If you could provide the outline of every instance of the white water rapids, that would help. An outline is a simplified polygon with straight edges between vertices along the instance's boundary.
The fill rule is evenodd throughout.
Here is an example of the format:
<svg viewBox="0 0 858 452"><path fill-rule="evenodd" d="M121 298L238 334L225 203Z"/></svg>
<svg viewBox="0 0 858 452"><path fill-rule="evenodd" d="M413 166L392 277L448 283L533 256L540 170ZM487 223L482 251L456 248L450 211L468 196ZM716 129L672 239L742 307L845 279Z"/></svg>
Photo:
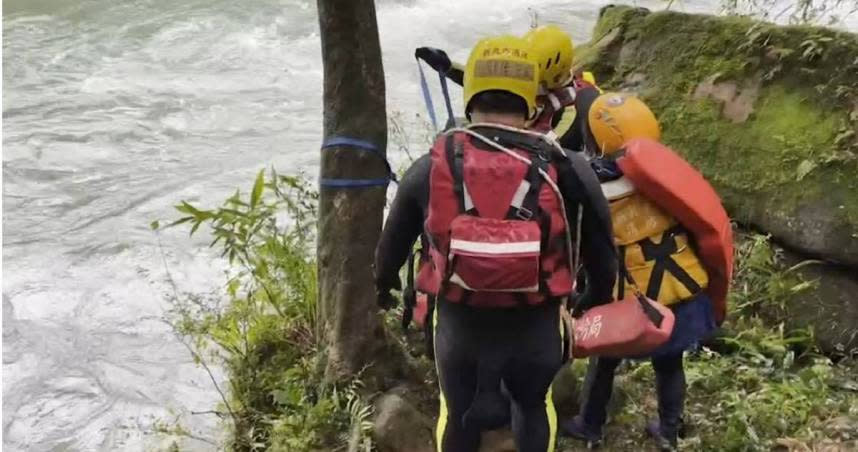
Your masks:
<svg viewBox="0 0 858 452"><path fill-rule="evenodd" d="M158 426L178 421L193 435L216 443L224 431L214 416L190 413L214 409L219 399L204 371L196 365L162 319L171 289L166 276L167 267L183 293L221 294L224 263L212 256L204 236L190 240L181 229L155 234L147 227L151 220L176 218L171 206L183 199L212 206L239 186L247 190L257 170L274 165L280 172L317 172L321 134L321 60L315 2L296 0L8 0L3 2L3 449L10 451L158 450L176 438L158 432ZM477 38L501 32L522 33L529 27L531 7L542 23L555 22L570 30L577 43L589 38L601 1L423 0L378 1L378 18L386 71L388 110L409 118L424 111L412 52L419 44L445 48L460 62ZM696 12L717 10L712 0L685 0L673 8ZM213 450L215 446L203 440L178 438L188 450ZM644 1L639 5L660 8L663 2Z"/></svg>

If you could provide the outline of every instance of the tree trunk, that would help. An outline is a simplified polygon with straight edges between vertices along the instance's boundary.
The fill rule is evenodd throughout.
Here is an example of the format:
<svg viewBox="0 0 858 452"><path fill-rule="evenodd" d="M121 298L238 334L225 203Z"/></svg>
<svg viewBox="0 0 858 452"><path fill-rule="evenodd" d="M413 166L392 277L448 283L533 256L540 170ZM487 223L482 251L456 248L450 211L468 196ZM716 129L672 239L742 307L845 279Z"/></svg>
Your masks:
<svg viewBox="0 0 858 452"><path fill-rule="evenodd" d="M327 352L326 376L333 381L355 375L371 362L384 345L384 332L375 299L373 264L375 248L381 231L386 194L385 186L342 188L321 187L317 247L320 307L328 347ZM324 72L324 136L356 138L374 143L383 153L386 149L387 125L385 106L385 87L374 0L317 0L321 37ZM339 179L376 179L388 176L386 164L377 154L347 146L322 149L320 177Z"/></svg>

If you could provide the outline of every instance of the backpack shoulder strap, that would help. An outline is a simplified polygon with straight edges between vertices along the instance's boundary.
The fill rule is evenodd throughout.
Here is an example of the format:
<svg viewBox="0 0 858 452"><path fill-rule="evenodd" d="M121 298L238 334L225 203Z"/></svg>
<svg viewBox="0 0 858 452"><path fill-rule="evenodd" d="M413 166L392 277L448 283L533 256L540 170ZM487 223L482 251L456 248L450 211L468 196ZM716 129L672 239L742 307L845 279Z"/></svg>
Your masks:
<svg viewBox="0 0 858 452"><path fill-rule="evenodd" d="M549 162L541 158L535 156L531 158L531 163L512 199L510 203L510 207L507 216L508 219L515 219L528 220L535 216L540 214L539 197L543 182L543 178L539 170L546 173Z"/></svg>
<svg viewBox="0 0 858 452"><path fill-rule="evenodd" d="M459 202L460 212L478 215L472 199L467 189L464 179L464 141L467 137L456 138L457 133L449 133L445 141L445 153L448 166L450 169L455 195Z"/></svg>

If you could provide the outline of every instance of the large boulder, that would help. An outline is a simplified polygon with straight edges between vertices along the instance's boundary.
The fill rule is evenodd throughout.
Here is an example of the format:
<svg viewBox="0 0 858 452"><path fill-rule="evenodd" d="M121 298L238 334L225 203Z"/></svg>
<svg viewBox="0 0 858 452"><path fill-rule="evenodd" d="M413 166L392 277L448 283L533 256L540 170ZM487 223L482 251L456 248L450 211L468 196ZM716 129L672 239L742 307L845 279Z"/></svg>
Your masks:
<svg viewBox="0 0 858 452"><path fill-rule="evenodd" d="M812 287L794 295L783 308L781 320L790 328L812 327L815 341L822 351L834 355L858 356L858 282L851 271L821 263L801 264L802 258L790 252L784 252L786 265L794 266L802 280L814 283Z"/></svg>
<svg viewBox="0 0 858 452"><path fill-rule="evenodd" d="M718 17L667 12L652 13L645 9L611 5L602 9L591 43L580 50L577 64L595 72L597 81L605 88L637 91L653 108L661 121L664 140L700 169L720 192L732 216L739 222L768 232L793 250L858 269L858 35L817 27L784 27L737 17Z"/></svg>

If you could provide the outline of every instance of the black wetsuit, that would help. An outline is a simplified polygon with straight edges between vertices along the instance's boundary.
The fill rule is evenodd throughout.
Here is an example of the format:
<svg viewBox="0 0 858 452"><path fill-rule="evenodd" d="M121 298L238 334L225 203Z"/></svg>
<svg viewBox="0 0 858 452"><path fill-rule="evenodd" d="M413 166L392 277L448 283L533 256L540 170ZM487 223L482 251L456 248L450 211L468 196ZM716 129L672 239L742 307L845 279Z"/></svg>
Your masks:
<svg viewBox="0 0 858 452"><path fill-rule="evenodd" d="M495 310L483 310L439 300L434 334L436 362L441 390L441 414L439 418L438 435L442 451L477 451L481 430L492 427L505 417L510 402L500 394L500 380L477 381L485 375L500 376L512 401L512 417L517 446L522 451L545 451L553 440L556 420L549 394L550 383L563 362L562 352L563 336L557 302L536 307ZM571 154L568 159L559 159L555 164L558 174L558 185L566 200L569 222L576 221L577 206L583 206L581 229L581 251L584 268L590 276L588 286L592 299L605 303L611 299L617 264L611 236L602 231L611 231L610 212L597 180L585 159ZM386 222L376 253L376 282L379 292L399 287L398 273L418 236L422 234L428 201L431 164L428 155L424 155L411 166L403 177Z"/></svg>

